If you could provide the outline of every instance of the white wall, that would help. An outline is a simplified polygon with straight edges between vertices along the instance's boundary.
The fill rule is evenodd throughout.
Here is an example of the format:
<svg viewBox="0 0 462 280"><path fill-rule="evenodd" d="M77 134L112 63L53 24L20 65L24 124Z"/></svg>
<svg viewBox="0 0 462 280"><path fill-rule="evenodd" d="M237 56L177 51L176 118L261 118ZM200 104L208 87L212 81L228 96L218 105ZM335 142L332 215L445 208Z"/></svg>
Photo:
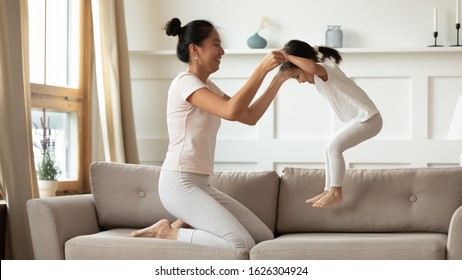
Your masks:
<svg viewBox="0 0 462 280"><path fill-rule="evenodd" d="M342 24L345 36L342 68L364 88L382 111L385 121L384 129L376 138L346 153L348 168L360 168L457 165L462 148L462 141L445 139L458 95L462 95L462 48L426 48L432 41L434 0L377 1L355 0L300 1L292 0L281 1L261 0L244 1L204 0L195 1L181 0L125 0L128 38L131 55L131 68L138 146L142 163L160 165L164 159L168 138L165 122L165 108L167 88L174 76L186 68L174 55L176 38L167 37L162 29L166 21L177 15L184 23L197 18L209 19L218 26L227 52L222 61L221 69L211 77L230 96L243 84L259 61L268 50L250 51L245 42L258 26L260 15L269 16L274 25L261 33L270 41L270 47L279 47L287 40L296 38L323 45L325 25ZM340 125L333 114L314 88L288 81L257 126L251 127L224 121L219 133L216 156L216 170L254 170L273 169L279 171L286 166L323 167L322 146ZM455 0L440 1L438 3L440 14L440 44L454 44ZM248 5L255 7L243 10Z"/></svg>
<svg viewBox="0 0 462 280"><path fill-rule="evenodd" d="M344 31L344 47L412 47L425 46L433 42L433 9L436 4L439 8L439 24L440 42L446 45L454 43L456 39L455 24L455 0L293 0L137 0L125 1L129 48L135 50L172 49L175 45L175 38L167 37L162 29L167 21L176 16L185 23L194 19L206 19L211 21L219 28L225 48L232 49L246 48L246 41L258 28L261 16L268 16L274 25L264 30L262 34L269 42L269 47L279 47L288 40L296 38L320 45L324 43L324 33L327 25L341 25Z"/></svg>

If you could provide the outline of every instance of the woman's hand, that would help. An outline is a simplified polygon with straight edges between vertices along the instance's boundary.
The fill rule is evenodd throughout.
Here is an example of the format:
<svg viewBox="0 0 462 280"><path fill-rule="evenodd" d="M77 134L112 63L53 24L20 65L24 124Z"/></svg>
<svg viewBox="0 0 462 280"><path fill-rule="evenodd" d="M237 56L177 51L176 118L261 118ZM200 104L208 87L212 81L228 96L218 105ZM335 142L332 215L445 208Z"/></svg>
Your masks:
<svg viewBox="0 0 462 280"><path fill-rule="evenodd" d="M285 60L284 54L279 50L273 50L264 57L260 64L260 66L266 73L269 72L284 62Z"/></svg>
<svg viewBox="0 0 462 280"><path fill-rule="evenodd" d="M282 49L278 49L276 50L282 53L284 57L284 61L282 62L288 61L288 56L287 52L286 52Z"/></svg>

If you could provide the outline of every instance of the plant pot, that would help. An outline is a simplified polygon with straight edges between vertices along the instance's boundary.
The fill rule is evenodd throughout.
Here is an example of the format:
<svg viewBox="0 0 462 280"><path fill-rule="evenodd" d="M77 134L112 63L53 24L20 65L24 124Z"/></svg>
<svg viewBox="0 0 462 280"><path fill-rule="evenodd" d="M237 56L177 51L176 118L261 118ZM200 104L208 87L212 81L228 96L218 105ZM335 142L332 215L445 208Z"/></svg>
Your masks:
<svg viewBox="0 0 462 280"><path fill-rule="evenodd" d="M58 188L58 181L56 180L38 180L38 185L40 196L40 198L47 197L51 197L55 196L57 188Z"/></svg>

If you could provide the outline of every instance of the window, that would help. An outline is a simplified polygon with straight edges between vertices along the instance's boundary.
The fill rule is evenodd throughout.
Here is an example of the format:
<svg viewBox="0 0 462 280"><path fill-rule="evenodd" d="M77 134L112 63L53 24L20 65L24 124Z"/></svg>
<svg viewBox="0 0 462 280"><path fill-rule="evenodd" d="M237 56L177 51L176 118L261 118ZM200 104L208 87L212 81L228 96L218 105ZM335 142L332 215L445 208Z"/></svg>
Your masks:
<svg viewBox="0 0 462 280"><path fill-rule="evenodd" d="M49 130L49 136L53 144L56 157L56 161L61 171L60 180L78 180L77 166L78 160L78 112L72 112L54 111L50 110L33 108L32 113L33 130L34 156L35 162L39 162L41 159L41 150L36 147L42 142L43 137L42 133L44 124Z"/></svg>
<svg viewBox="0 0 462 280"><path fill-rule="evenodd" d="M91 23L89 19L89 0L28 0L29 26L29 61L32 102L33 141L35 146L41 140L37 136L37 127L40 127L44 119L51 131L56 147L56 158L62 172L59 178L59 192L88 192L89 188L84 177L90 161L90 114L90 102L91 76L82 73L91 73L91 54L88 42L92 36L85 31ZM41 153L34 152L36 162L38 162Z"/></svg>
<svg viewBox="0 0 462 280"><path fill-rule="evenodd" d="M29 7L30 65L30 81L33 83L65 87L78 88L80 39L79 35L80 19L80 9L79 0L29 0Z"/></svg>

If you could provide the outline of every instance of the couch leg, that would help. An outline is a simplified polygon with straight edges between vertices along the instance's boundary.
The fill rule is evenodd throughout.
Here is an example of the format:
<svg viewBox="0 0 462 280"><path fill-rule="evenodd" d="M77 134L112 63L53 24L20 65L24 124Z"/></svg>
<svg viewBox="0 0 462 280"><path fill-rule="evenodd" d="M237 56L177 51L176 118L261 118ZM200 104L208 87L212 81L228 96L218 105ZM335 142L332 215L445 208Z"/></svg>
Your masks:
<svg viewBox="0 0 462 280"><path fill-rule="evenodd" d="M7 214L6 216L7 210L7 208L5 203L1 203L3 204L0 204L0 258L1 260L5 260L6 258L5 245L6 239L5 241L6 229L6 220Z"/></svg>

